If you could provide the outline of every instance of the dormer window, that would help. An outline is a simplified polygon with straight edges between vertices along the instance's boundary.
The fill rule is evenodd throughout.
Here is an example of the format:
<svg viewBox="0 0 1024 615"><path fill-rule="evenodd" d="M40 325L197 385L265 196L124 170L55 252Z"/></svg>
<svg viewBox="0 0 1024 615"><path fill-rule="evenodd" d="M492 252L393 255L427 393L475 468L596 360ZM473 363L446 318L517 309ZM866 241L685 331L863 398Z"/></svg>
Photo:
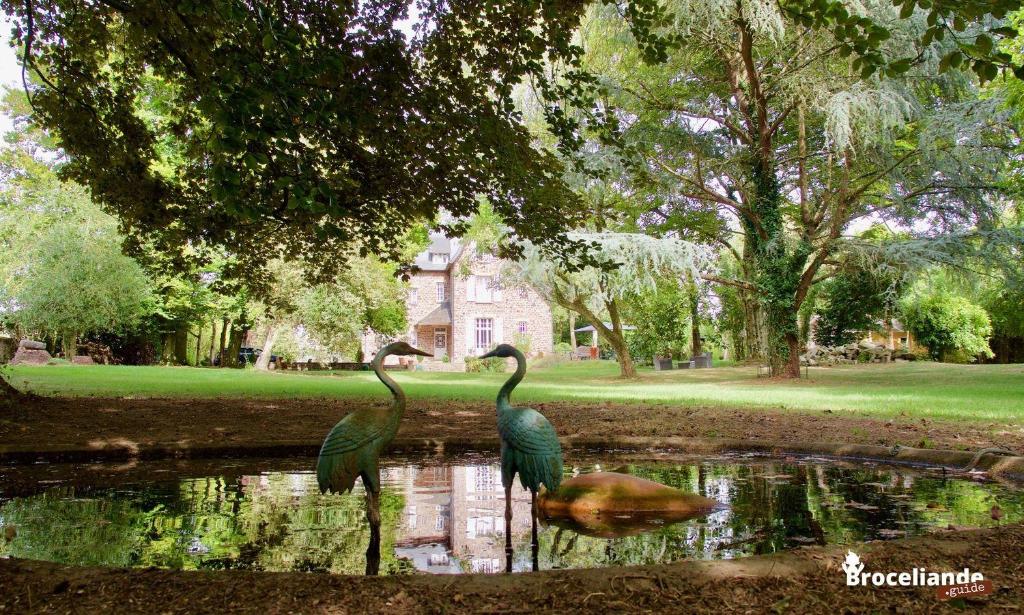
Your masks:
<svg viewBox="0 0 1024 615"><path fill-rule="evenodd" d="M449 253L429 252L428 259L431 264L447 264L449 261Z"/></svg>

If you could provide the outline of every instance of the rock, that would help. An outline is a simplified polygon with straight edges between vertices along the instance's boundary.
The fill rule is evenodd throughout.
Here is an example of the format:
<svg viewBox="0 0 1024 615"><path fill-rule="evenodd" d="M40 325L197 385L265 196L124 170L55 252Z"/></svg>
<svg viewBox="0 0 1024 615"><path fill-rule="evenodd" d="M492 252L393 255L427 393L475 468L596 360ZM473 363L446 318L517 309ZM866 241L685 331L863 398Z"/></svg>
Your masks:
<svg viewBox="0 0 1024 615"><path fill-rule="evenodd" d="M565 524L582 533L598 536L623 536L637 533L666 524L705 515L724 507L715 500L684 492L655 482L625 474L610 472L597 472L581 475L563 482L556 492L543 494L538 500L539 511L548 519L555 523Z"/></svg>
<svg viewBox="0 0 1024 615"><path fill-rule="evenodd" d="M44 349L40 350L23 348L19 348L10 363L12 365L26 364L35 365L46 365L52 358L50 354Z"/></svg>
<svg viewBox="0 0 1024 615"><path fill-rule="evenodd" d="M93 365L96 363L91 356L85 355L80 355L72 358L72 363L78 365Z"/></svg>
<svg viewBox="0 0 1024 615"><path fill-rule="evenodd" d="M46 345L44 342L36 341L28 339L22 339L19 344L19 348L22 348L32 350L46 350Z"/></svg>

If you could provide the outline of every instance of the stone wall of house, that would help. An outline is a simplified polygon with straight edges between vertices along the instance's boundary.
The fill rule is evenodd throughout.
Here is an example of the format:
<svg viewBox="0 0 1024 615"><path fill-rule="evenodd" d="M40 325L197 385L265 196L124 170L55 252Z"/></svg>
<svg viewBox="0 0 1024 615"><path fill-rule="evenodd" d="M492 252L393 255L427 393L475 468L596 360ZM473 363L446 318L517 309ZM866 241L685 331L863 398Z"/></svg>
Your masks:
<svg viewBox="0 0 1024 615"><path fill-rule="evenodd" d="M476 278L489 278L496 280L500 271L501 261L493 257L477 257L467 250L457 258L448 271L421 271L412 276L406 304L409 327L403 337L410 343L429 352L434 352L434 333L441 325L416 327L417 323L440 306L437 283L445 282L445 299L451 303L452 325L447 327L448 361L443 363L440 359L420 360L421 369L433 371L461 371L465 369L465 357L483 353L475 348L476 318L490 318L493 324L492 346L499 343L519 343L519 328L525 328L524 336L529 340L529 355L550 354L553 349L552 313L548 304L530 288L491 288L490 292L469 292L469 285L481 285ZM363 345L366 360L370 359L379 347L379 342L374 335L365 335ZM471 258L468 276L462 260ZM387 364L397 363L397 357L388 357Z"/></svg>
<svg viewBox="0 0 1024 615"><path fill-rule="evenodd" d="M432 328L416 328L415 324L438 307L437 283L442 282L446 285L445 293L450 292L448 288L448 273L444 271L421 271L410 277L406 300L406 305L408 329L401 338L413 345L424 350L433 351ZM369 361L381 346L381 341L373 333L365 333L362 342L365 360ZM386 365L397 365L400 360L392 355L385 360Z"/></svg>
<svg viewBox="0 0 1024 615"><path fill-rule="evenodd" d="M407 308L407 319L410 327L433 311L439 306L437 284L444 283L446 293L451 292L448 288L448 273L444 271L421 271L410 277L409 289L406 302Z"/></svg>
<svg viewBox="0 0 1024 615"><path fill-rule="evenodd" d="M488 298L477 296L480 286L477 278L486 277L496 280L500 270L501 261L493 257L477 257L469 253L462 258L472 258L469 270L472 274L464 277L460 259L453 265L451 279L452 297L453 330L451 346L453 362L464 362L466 357L480 354L475 346L476 318L491 318L493 323L492 343L515 343L520 322L525 323L526 335L529 339L530 354L551 353L553 348L552 315L549 305L530 288L492 288ZM471 284L477 284L475 292L468 290Z"/></svg>

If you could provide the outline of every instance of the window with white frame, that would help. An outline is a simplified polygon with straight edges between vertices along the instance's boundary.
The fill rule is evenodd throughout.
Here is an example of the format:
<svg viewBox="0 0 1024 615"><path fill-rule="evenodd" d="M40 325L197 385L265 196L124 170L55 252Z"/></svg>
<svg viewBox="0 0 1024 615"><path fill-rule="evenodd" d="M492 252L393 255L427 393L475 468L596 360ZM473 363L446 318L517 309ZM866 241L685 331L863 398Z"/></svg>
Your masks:
<svg viewBox="0 0 1024 615"><path fill-rule="evenodd" d="M493 299L492 277L488 276L475 276L476 287L475 292L476 302L481 303L491 303Z"/></svg>
<svg viewBox="0 0 1024 615"><path fill-rule="evenodd" d="M435 264L444 264L448 263L449 259L449 254L445 253L429 252L429 262Z"/></svg>
<svg viewBox="0 0 1024 615"><path fill-rule="evenodd" d="M446 285L444 281L438 281L436 284L437 302L440 303L444 302L446 297Z"/></svg>
<svg viewBox="0 0 1024 615"><path fill-rule="evenodd" d="M477 318L475 321L475 348L483 350L491 348L493 337L493 319L489 318Z"/></svg>
<svg viewBox="0 0 1024 615"><path fill-rule="evenodd" d="M524 320L517 321L516 330L518 334L528 334L528 323Z"/></svg>
<svg viewBox="0 0 1024 615"><path fill-rule="evenodd" d="M418 301L418 289L414 288L410 288L408 292L408 303L411 305L416 305Z"/></svg>

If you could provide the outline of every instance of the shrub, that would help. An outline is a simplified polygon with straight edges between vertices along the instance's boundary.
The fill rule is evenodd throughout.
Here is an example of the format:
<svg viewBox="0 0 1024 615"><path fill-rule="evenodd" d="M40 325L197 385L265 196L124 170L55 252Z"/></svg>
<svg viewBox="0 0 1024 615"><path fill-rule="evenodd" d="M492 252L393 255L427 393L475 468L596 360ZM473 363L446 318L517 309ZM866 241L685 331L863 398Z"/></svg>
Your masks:
<svg viewBox="0 0 1024 615"><path fill-rule="evenodd" d="M938 360L956 359L957 355L973 357L980 355L991 357L993 354L987 342L992 333L992 326L987 312L980 306L973 304L965 298L940 291L934 294L915 294L905 299L901 304L904 321L920 342L927 346L933 359Z"/></svg>
<svg viewBox="0 0 1024 615"><path fill-rule="evenodd" d="M466 358L466 372L471 373L505 373L507 365L505 359L497 357L493 357L486 359L481 359L474 357Z"/></svg>

